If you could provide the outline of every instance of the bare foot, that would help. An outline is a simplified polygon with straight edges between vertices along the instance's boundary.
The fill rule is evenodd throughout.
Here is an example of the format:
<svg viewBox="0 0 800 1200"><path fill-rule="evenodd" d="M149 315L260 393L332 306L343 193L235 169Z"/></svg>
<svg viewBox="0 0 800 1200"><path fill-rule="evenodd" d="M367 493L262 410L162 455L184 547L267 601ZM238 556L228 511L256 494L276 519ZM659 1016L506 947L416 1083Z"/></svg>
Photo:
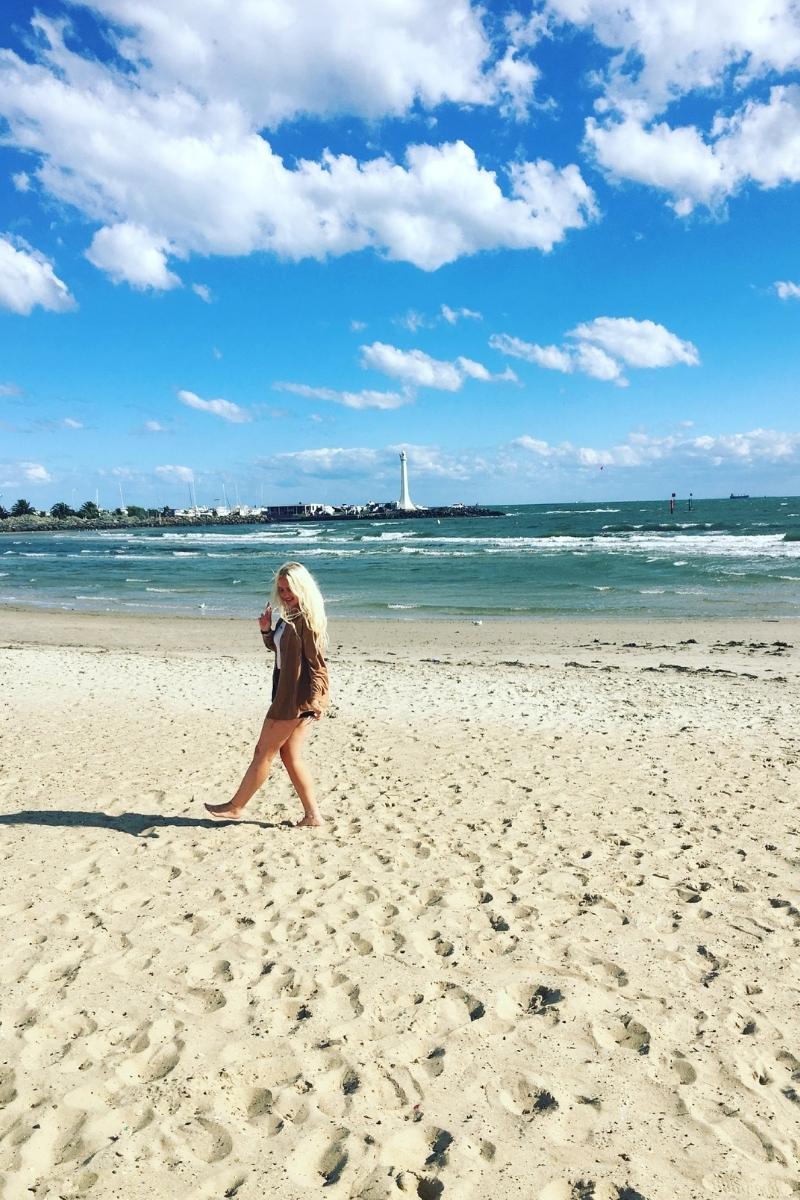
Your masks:
<svg viewBox="0 0 800 1200"><path fill-rule="evenodd" d="M324 820L320 814L313 815L315 816L306 815L299 821L295 823L295 828L312 827L320 827L325 824Z"/></svg>
<svg viewBox="0 0 800 1200"><path fill-rule="evenodd" d="M219 821L237 821L241 820L241 812L230 807L229 803L218 805L211 805L205 804L204 806L210 818Z"/></svg>

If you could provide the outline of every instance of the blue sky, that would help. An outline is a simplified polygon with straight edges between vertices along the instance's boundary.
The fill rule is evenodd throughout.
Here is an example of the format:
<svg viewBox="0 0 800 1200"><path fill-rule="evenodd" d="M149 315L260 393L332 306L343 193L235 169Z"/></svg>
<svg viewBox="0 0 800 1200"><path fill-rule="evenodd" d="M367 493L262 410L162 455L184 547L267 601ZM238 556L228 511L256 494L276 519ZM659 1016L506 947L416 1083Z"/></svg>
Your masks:
<svg viewBox="0 0 800 1200"><path fill-rule="evenodd" d="M800 177L800 21L789 0L704 0L677 6L670 0L546 0L542 3L399 0L308 0L287 20L283 3L203 0L118 0L30 5L15 0L0 17L0 157L0 505L24 496L41 507L100 495L101 503L186 503L191 480L201 503L237 494L249 503L396 498L398 450L408 451L413 499L426 504L612 498L800 492L798 184Z"/></svg>

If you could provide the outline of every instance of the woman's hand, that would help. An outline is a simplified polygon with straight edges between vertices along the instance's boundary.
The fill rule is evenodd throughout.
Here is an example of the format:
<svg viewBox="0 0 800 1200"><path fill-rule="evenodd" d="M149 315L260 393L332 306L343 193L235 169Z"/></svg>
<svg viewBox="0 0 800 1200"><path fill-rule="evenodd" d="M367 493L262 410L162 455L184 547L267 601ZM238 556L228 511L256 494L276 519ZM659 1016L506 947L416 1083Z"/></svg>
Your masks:
<svg viewBox="0 0 800 1200"><path fill-rule="evenodd" d="M271 630L272 618L272 610L270 605L268 604L258 619L259 626L262 633L268 632Z"/></svg>

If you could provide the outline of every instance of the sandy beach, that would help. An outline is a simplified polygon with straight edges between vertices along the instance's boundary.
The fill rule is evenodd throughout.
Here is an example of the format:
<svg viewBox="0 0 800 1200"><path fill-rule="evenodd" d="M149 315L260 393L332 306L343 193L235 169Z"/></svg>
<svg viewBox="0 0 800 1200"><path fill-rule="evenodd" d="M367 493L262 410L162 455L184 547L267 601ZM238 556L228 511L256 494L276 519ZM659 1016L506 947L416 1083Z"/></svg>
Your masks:
<svg viewBox="0 0 800 1200"><path fill-rule="evenodd" d="M202 804L226 800L240 779L268 704L269 669L254 622L112 617L3 610L0 621L3 986L0 998L0 1195L3 1200L308 1197L445 1200L777 1200L800 1195L800 906L798 829L800 626L774 622L336 622L331 637L332 712L314 732L309 756L328 823L323 830L293 830L301 809L280 766L238 827L205 821Z"/></svg>

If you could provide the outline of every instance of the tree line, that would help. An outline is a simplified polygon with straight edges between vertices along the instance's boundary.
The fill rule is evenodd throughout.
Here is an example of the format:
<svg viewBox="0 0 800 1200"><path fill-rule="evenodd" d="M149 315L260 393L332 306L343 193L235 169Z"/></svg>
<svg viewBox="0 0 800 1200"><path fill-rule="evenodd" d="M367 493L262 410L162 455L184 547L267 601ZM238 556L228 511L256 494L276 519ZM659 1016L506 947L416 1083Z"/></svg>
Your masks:
<svg viewBox="0 0 800 1200"><path fill-rule="evenodd" d="M39 516L57 519L77 518L87 520L98 520L104 513L94 501L87 500L77 510L64 502L57 502L47 511L37 510L27 499L19 498L9 510L0 505L0 520L23 516ZM116 517L131 517L139 519L174 516L174 510L166 507L160 509L131 505L125 509L117 508L110 513Z"/></svg>

